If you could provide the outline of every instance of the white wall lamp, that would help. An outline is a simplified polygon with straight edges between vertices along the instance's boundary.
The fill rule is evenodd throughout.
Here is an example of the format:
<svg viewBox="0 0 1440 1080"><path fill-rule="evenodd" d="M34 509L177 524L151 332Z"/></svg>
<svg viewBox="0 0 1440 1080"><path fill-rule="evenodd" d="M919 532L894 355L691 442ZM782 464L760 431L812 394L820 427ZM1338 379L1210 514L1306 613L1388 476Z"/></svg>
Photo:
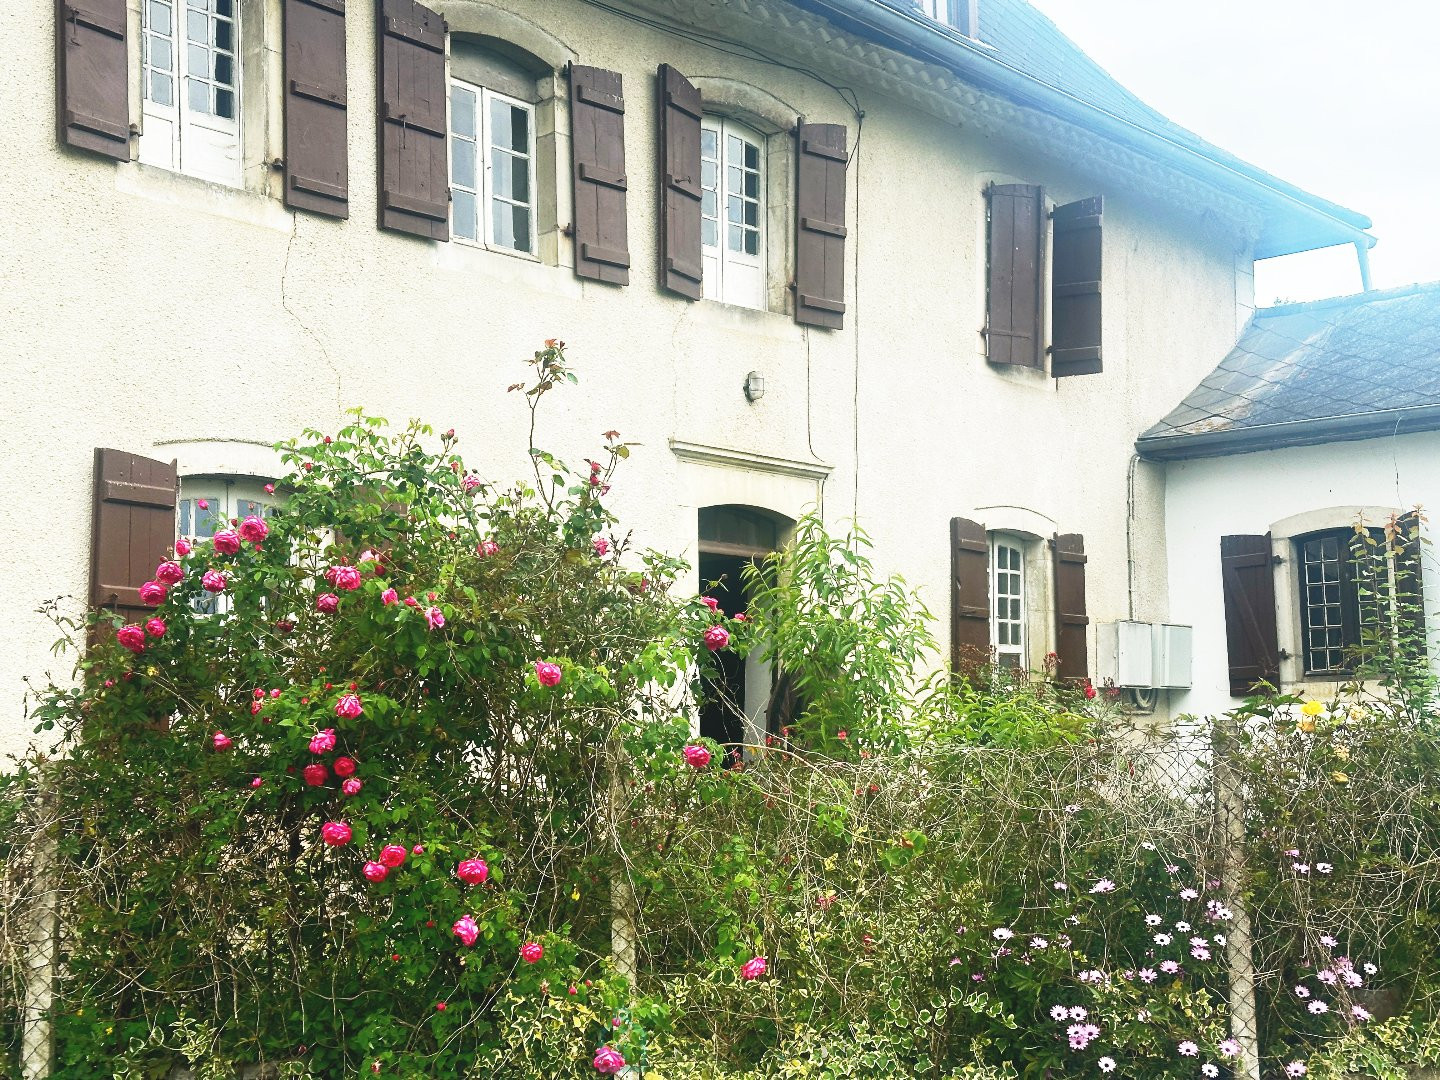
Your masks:
<svg viewBox="0 0 1440 1080"><path fill-rule="evenodd" d="M752 404L764 397L766 391L764 377L757 371L752 370L746 376L743 388L746 399Z"/></svg>

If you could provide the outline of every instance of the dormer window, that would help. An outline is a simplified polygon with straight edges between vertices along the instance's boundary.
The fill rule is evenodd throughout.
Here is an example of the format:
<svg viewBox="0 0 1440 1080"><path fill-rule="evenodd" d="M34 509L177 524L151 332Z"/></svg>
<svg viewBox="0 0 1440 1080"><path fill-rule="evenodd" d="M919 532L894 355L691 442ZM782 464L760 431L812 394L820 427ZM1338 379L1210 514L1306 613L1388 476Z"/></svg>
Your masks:
<svg viewBox="0 0 1440 1080"><path fill-rule="evenodd" d="M918 0L918 8L930 18L947 25L972 38L978 38L978 0Z"/></svg>

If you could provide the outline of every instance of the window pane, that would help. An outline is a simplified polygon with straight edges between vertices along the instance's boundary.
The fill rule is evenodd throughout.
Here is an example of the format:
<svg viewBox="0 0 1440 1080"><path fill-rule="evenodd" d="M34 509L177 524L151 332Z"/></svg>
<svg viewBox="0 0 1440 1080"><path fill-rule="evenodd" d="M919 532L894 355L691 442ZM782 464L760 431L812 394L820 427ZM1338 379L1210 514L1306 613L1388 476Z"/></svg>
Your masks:
<svg viewBox="0 0 1440 1080"><path fill-rule="evenodd" d="M726 158L728 162L738 165L742 158L743 143L737 136L729 135L726 140Z"/></svg>
<svg viewBox="0 0 1440 1080"><path fill-rule="evenodd" d="M234 108L234 96L233 91L226 89L217 89L215 97L215 111L217 116L233 119L235 115Z"/></svg>
<svg viewBox="0 0 1440 1080"><path fill-rule="evenodd" d="M457 237L473 240L477 240L476 196L470 192L454 189L452 193L453 199L454 232Z"/></svg>
<svg viewBox="0 0 1440 1080"><path fill-rule="evenodd" d="M718 217L718 196L716 192L712 190L705 190L702 194L702 212L703 216L714 219Z"/></svg>
<svg viewBox="0 0 1440 1080"><path fill-rule="evenodd" d="M746 253L750 255L758 255L758 247L759 235L758 231L750 230L745 233L744 241Z"/></svg>
<svg viewBox="0 0 1440 1080"><path fill-rule="evenodd" d="M492 175L494 188L492 194L497 197L524 203L530 202L529 169L529 159L517 157L497 148L492 153Z"/></svg>
<svg viewBox="0 0 1440 1080"><path fill-rule="evenodd" d="M718 157L718 134L713 128L704 127L701 134L701 144L702 156L714 159Z"/></svg>
<svg viewBox="0 0 1440 1080"><path fill-rule="evenodd" d="M219 14L228 18L233 17L233 0L215 0L215 6L214 10Z"/></svg>
<svg viewBox="0 0 1440 1080"><path fill-rule="evenodd" d="M741 199L737 196L730 196L727 200L727 218L732 222L737 222L741 220Z"/></svg>
<svg viewBox="0 0 1440 1080"><path fill-rule="evenodd" d="M199 78L208 78L210 74L210 53L205 47L192 44L187 47L187 70L185 74Z"/></svg>
<svg viewBox="0 0 1440 1080"><path fill-rule="evenodd" d="M530 220L530 212L527 208L499 202L494 202L493 207L496 244L520 251L532 251Z"/></svg>
<svg viewBox="0 0 1440 1080"><path fill-rule="evenodd" d="M744 145L744 161L745 167L749 170L758 170L759 166L759 151L757 146L746 142Z"/></svg>
<svg viewBox="0 0 1440 1080"><path fill-rule="evenodd" d="M711 248L718 247L719 241L718 221L712 217L702 218L702 245Z"/></svg>
<svg viewBox="0 0 1440 1080"><path fill-rule="evenodd" d="M150 79L150 99L160 105L169 106L173 104L171 76L157 72L152 72Z"/></svg>
<svg viewBox="0 0 1440 1080"><path fill-rule="evenodd" d="M214 77L216 82L228 87L233 85L233 57L221 54L216 54L213 59L214 63Z"/></svg>
<svg viewBox="0 0 1440 1080"><path fill-rule="evenodd" d="M503 101L492 100L491 117L492 128L491 139L492 145L528 154L529 148L529 116L527 111L517 108Z"/></svg>
<svg viewBox="0 0 1440 1080"><path fill-rule="evenodd" d="M205 15L192 11L187 14L187 36L190 41L208 43L209 39L209 20Z"/></svg>
<svg viewBox="0 0 1440 1080"><path fill-rule="evenodd" d="M452 142L452 182L472 190L477 188L477 178L476 143L456 137Z"/></svg>
<svg viewBox="0 0 1440 1080"><path fill-rule="evenodd" d="M187 79L187 99L189 107L197 112L210 113L210 90L208 84L194 79Z"/></svg>
<svg viewBox="0 0 1440 1080"><path fill-rule="evenodd" d="M228 51L233 51L233 24L227 21L217 21L214 28L214 43L216 47Z"/></svg>
<svg viewBox="0 0 1440 1080"><path fill-rule="evenodd" d="M743 220L745 224L752 226L758 226L758 204L750 201L745 201L743 208Z"/></svg>
<svg viewBox="0 0 1440 1080"><path fill-rule="evenodd" d="M713 189L717 187L718 173L718 168L717 163L712 160L702 160L702 188Z"/></svg>
<svg viewBox="0 0 1440 1080"><path fill-rule="evenodd" d="M151 0L148 9L148 25L156 33L168 36L172 35L172 16L170 7L159 0Z"/></svg>
<svg viewBox="0 0 1440 1080"><path fill-rule="evenodd" d="M741 171L738 167L732 166L726 169L726 187L727 193L738 196L742 189L742 175Z"/></svg>
<svg viewBox="0 0 1440 1080"><path fill-rule="evenodd" d="M173 49L172 42L167 38L148 35L149 61L152 67L167 72L173 70Z"/></svg>
<svg viewBox="0 0 1440 1080"><path fill-rule="evenodd" d="M475 138L475 93L463 87L453 86L451 93L451 118L452 130L457 134L471 138Z"/></svg>
<svg viewBox="0 0 1440 1080"><path fill-rule="evenodd" d="M747 198L754 199L759 199L759 176L758 172L747 172L744 179L744 193Z"/></svg>
<svg viewBox="0 0 1440 1080"><path fill-rule="evenodd" d="M731 224L729 228L728 235L728 245L730 250L738 252L743 250L743 230L740 226Z"/></svg>

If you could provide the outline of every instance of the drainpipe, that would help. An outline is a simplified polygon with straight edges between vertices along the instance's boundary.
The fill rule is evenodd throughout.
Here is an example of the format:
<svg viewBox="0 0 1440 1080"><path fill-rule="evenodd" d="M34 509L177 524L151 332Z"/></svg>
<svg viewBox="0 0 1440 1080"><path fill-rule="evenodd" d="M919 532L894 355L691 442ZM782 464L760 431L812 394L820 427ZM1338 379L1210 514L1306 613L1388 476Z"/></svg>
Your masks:
<svg viewBox="0 0 1440 1080"><path fill-rule="evenodd" d="M1362 285L1362 291L1366 292L1373 291L1372 277L1369 256L1369 250L1370 244L1367 239L1355 239L1354 244L1356 250Z"/></svg>

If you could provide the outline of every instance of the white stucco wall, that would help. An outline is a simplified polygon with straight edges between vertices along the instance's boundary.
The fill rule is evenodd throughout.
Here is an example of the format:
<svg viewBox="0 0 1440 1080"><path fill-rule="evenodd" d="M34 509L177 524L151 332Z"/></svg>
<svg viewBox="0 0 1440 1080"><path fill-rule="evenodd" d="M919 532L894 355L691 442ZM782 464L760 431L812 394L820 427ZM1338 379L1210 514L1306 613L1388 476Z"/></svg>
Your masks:
<svg viewBox="0 0 1440 1080"><path fill-rule="evenodd" d="M1239 703L1229 695L1220 556L1220 536L1274 532L1282 558L1292 554L1281 536L1352 524L1362 512L1370 524L1381 525L1390 512L1440 506L1440 432L1169 463L1166 494L1171 621L1194 625L1194 689L1173 701L1176 711L1212 716ZM1321 697L1333 694L1336 683L1317 680L1306 683L1299 665L1299 596L1283 563L1277 570L1277 620L1281 648L1292 655L1282 661L1281 674L1285 690ZM1432 632L1431 657L1440 657L1440 639L1433 635L1440 609L1440 567L1434 546L1423 544L1425 602ZM1433 520L1422 533L1426 540L1435 540Z"/></svg>
<svg viewBox="0 0 1440 1080"><path fill-rule="evenodd" d="M352 404L400 422L411 415L459 431L467 458L496 479L525 470L524 408L504 391L542 338L563 337L583 385L546 400L539 440L572 461L595 450L609 427L638 445L613 494L614 506L642 543L681 553L694 547L695 506L723 491L760 491L790 517L822 500L828 519L857 517L876 539L878 563L920 587L947 636L948 518L1009 506L1086 537L1091 621L1167 617L1159 469L1131 463L1133 439L1185 394L1233 343L1237 307L1249 303L1247 240L1199 206L1136 188L1145 181L1094 157L1027 152L979 124L945 120L853 80L865 118L849 175L848 310L844 331L803 330L785 313L688 302L658 290L654 66L665 60L757 114L784 108L811 121L845 123L856 146L856 117L833 90L811 76L712 49L573 0L445 0L452 27L511 31L534 51L621 71L626 82L631 282L625 289L577 281L565 239L545 264L376 229L374 27L365 4L353 5L348 27L350 220L286 213L261 168L246 171L250 190L230 190L135 164L117 165L60 148L54 126L54 7L50 0L9 0L0 11L0 31L19 76L0 81L8 160L0 209L8 253L0 263L0 389L8 448L0 462L0 503L8 521L4 578L13 616L0 664L0 751L23 743L22 677L69 666L48 655L54 634L33 610L52 596L83 597L88 583L92 451L97 444L180 461L181 472L263 468L263 446L308 426L331 427ZM1036 372L994 370L983 361L984 185L993 179L1041 183L1055 201L1105 194L1105 372L1058 382ZM279 122L273 96L246 142L278 157ZM671 441L765 458L750 465L676 456ZM273 89L278 0L245 0L244 11L265 11ZM763 372L768 393L752 406L740 391L748 370ZM554 197L559 222L568 221L568 180L562 167ZM824 69L828 51L808 44L801 64ZM257 116L267 100L250 78L245 102Z"/></svg>

